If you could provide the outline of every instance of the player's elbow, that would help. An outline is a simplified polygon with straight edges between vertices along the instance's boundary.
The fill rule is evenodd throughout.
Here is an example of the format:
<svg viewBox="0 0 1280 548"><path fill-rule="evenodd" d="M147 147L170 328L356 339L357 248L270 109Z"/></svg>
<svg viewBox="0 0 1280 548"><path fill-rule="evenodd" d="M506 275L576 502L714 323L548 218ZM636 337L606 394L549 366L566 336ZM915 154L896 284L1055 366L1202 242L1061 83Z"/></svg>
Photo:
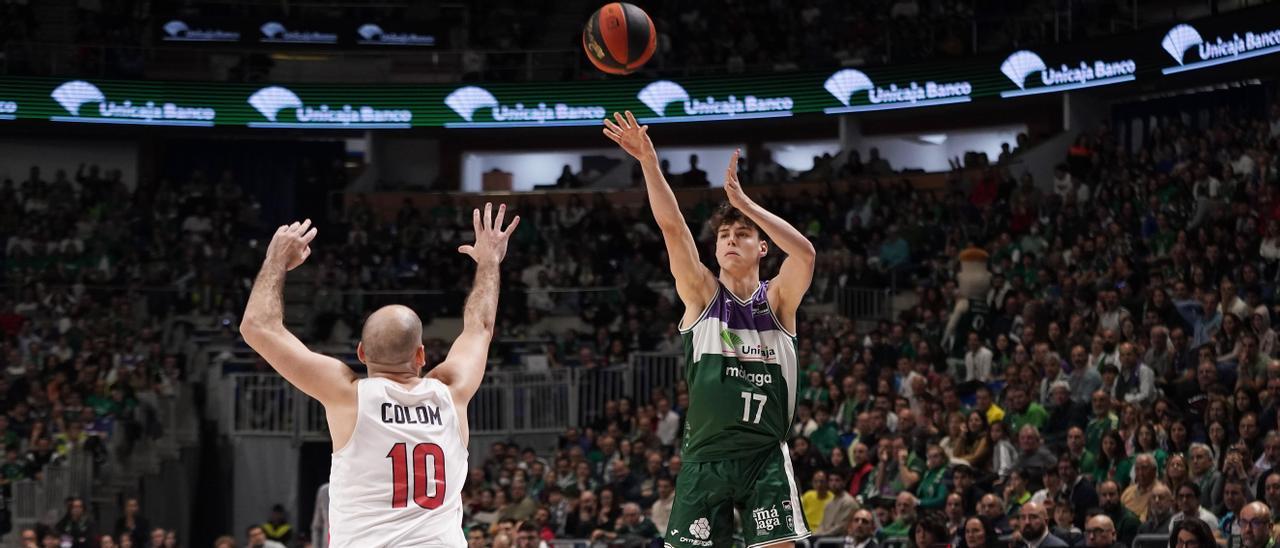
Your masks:
<svg viewBox="0 0 1280 548"><path fill-rule="evenodd" d="M266 336L268 329L264 322L253 316L246 314L239 326L239 333L248 346L254 347L259 340Z"/></svg>

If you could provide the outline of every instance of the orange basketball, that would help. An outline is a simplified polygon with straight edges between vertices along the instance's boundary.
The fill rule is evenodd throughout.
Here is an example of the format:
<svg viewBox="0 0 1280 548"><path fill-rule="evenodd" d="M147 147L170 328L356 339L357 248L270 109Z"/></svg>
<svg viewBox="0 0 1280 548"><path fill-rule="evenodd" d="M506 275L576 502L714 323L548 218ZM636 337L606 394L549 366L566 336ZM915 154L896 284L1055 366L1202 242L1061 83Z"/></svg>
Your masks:
<svg viewBox="0 0 1280 548"><path fill-rule="evenodd" d="M640 7L624 2L615 2L604 5L590 17L585 26L582 35L583 47L589 59L599 70L612 74L628 74L642 67L652 56L656 48L656 31L652 20Z"/></svg>

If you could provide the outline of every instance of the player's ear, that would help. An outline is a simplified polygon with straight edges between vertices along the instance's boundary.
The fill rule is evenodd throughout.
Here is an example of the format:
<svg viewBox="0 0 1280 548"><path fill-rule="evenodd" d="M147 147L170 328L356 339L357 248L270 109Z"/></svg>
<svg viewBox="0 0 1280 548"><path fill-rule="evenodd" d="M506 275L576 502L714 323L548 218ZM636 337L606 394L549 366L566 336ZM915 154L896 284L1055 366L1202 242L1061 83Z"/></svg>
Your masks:
<svg viewBox="0 0 1280 548"><path fill-rule="evenodd" d="M367 365L366 355L364 350L362 341L357 343L356 356L359 362Z"/></svg>
<svg viewBox="0 0 1280 548"><path fill-rule="evenodd" d="M425 366L426 361L425 358L425 347L420 344L415 351L414 359L414 363L417 368L420 369Z"/></svg>
<svg viewBox="0 0 1280 548"><path fill-rule="evenodd" d="M768 253L769 249L768 242L762 239L760 242L760 252L759 254L760 258L764 258Z"/></svg>

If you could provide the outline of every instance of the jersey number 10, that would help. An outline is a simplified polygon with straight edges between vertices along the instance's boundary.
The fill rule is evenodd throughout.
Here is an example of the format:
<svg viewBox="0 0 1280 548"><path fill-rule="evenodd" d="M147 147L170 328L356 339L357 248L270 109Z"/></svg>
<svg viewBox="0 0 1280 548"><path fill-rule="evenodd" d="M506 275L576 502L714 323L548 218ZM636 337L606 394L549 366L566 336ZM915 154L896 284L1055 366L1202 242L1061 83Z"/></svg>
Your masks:
<svg viewBox="0 0 1280 548"><path fill-rule="evenodd" d="M408 504L408 487L409 465L413 466L413 477L414 501L418 506L428 510L437 508L443 503L445 492L445 468L443 450L435 443L424 443L416 445L412 452L412 461L407 463L407 446L404 442L395 444L386 457L392 459L393 489L392 508L404 508ZM428 465L428 456L432 462Z"/></svg>

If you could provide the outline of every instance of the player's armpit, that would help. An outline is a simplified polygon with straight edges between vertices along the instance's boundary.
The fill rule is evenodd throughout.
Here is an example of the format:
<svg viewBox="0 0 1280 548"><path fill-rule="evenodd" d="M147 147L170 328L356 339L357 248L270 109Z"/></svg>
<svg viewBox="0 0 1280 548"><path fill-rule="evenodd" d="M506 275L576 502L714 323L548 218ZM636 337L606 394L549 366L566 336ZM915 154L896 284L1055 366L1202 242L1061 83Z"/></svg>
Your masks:
<svg viewBox="0 0 1280 548"><path fill-rule="evenodd" d="M240 325L241 334L247 344L258 353L291 384L327 406L353 402L356 397L356 374L344 363L332 357L313 352L283 326L259 326L247 320Z"/></svg>
<svg viewBox="0 0 1280 548"><path fill-rule="evenodd" d="M800 305L804 296L811 284L813 276L815 261L814 255L788 255L781 264L778 275L771 281L770 288L775 294L776 299L773 303L777 311L786 315L793 315Z"/></svg>
<svg viewBox="0 0 1280 548"><path fill-rule="evenodd" d="M668 233L665 229L663 234L670 261L670 269L675 282L677 294L687 307L700 309L713 297L717 288L717 282L714 276L700 260L695 242L687 227L682 227L679 232Z"/></svg>

